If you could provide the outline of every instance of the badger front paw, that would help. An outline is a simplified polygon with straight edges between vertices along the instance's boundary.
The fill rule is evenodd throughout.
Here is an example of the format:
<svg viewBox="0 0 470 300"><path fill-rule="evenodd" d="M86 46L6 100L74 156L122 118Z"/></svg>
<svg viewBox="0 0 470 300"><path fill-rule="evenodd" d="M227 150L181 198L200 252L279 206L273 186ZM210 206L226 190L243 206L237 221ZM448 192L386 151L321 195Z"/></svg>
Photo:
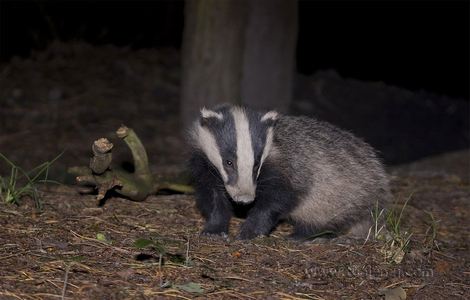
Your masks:
<svg viewBox="0 0 470 300"><path fill-rule="evenodd" d="M219 239L228 240L229 236L228 237L228 233L224 232L219 232L215 233L204 231L202 231L200 235L207 238L216 240Z"/></svg>
<svg viewBox="0 0 470 300"><path fill-rule="evenodd" d="M206 224L202 232L201 233L202 236L204 236L212 238L220 238L227 239L228 237L228 231L226 227L227 226L223 226L211 224Z"/></svg>
<svg viewBox="0 0 470 300"><path fill-rule="evenodd" d="M269 230L260 230L249 225L245 223L246 224L243 224L237 237L237 239L242 240L248 240L253 239L260 236L265 236L269 234Z"/></svg>

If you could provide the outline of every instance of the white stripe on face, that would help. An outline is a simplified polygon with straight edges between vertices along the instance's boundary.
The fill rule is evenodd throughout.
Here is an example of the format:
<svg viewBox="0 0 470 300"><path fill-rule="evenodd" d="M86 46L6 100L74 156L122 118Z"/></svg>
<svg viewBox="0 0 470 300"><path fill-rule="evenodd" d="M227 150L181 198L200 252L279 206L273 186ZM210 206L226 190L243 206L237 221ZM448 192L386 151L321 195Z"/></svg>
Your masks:
<svg viewBox="0 0 470 300"><path fill-rule="evenodd" d="M266 140L261 159L260 166L258 169L257 177L258 177L260 173L261 167L263 165L264 161L268 155L272 147L273 139L273 128L271 127L269 127L267 131Z"/></svg>
<svg viewBox="0 0 470 300"><path fill-rule="evenodd" d="M228 182L228 177L223 165L221 154L219 148L213 135L208 129L198 124L197 127L197 140L199 144L200 149L204 152L213 165L218 169L222 178L224 182Z"/></svg>
<svg viewBox="0 0 470 300"><path fill-rule="evenodd" d="M237 150L238 181L235 186L230 186L226 189L233 198L238 198L235 196L252 196L254 200L256 186L255 188L253 181L254 151L253 151L251 137L249 126L249 122L244 110L241 108L235 107L231 109L234 120L235 128L236 132ZM242 202L248 202L248 199Z"/></svg>

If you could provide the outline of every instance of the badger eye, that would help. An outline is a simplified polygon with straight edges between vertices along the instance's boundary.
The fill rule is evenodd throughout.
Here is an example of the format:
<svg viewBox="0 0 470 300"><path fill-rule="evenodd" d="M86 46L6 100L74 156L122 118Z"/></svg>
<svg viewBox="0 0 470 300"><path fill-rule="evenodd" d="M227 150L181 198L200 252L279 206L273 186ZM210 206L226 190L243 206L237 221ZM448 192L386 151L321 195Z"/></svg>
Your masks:
<svg viewBox="0 0 470 300"><path fill-rule="evenodd" d="M230 160L226 160L226 164L229 166L232 166L233 164L234 163Z"/></svg>

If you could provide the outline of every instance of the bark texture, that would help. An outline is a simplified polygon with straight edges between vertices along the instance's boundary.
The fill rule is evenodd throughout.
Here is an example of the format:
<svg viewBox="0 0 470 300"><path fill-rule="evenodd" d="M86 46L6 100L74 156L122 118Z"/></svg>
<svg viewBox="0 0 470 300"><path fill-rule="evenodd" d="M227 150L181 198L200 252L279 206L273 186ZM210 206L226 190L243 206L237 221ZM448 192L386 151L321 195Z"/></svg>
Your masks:
<svg viewBox="0 0 470 300"><path fill-rule="evenodd" d="M181 118L186 129L196 117L198 110L204 106L211 107L220 103L242 104L257 109L276 109L282 112L287 112L292 98L295 63L295 53L297 38L297 0L187 0L185 8L185 24L183 41Z"/></svg>
<svg viewBox="0 0 470 300"><path fill-rule="evenodd" d="M243 62L243 53L248 1L243 0L192 0L185 3L185 24L183 42L183 59L182 96L181 115L185 126L195 118L200 107L205 106L211 106L221 103L240 103L241 66Z"/></svg>
<svg viewBox="0 0 470 300"><path fill-rule="evenodd" d="M298 18L297 0L257 0L250 2L250 12L247 25L244 54L241 90L241 98L243 104L259 110L270 109L276 109L282 112L287 112L293 95L293 79L295 68L295 54L297 38Z"/></svg>

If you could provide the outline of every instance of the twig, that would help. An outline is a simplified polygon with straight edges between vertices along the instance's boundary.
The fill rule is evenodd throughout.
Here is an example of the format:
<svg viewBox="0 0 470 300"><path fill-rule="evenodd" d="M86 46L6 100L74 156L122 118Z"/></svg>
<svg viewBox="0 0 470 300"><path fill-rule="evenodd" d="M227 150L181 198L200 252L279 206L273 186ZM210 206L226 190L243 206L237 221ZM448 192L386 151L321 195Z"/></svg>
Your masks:
<svg viewBox="0 0 470 300"><path fill-rule="evenodd" d="M160 287L164 286L163 285L163 281L162 266L162 255L163 254L159 253L159 261L158 265L160 278Z"/></svg>
<svg viewBox="0 0 470 300"><path fill-rule="evenodd" d="M68 279L69 269L70 271L70 265L67 265L65 275L64 281L64 285L62 291L61 299L64 300L65 298L66 291Z"/></svg>
<svg viewBox="0 0 470 300"><path fill-rule="evenodd" d="M190 242L190 238L189 233L187 239L186 255L185 266L187 267L189 263L189 256Z"/></svg>

